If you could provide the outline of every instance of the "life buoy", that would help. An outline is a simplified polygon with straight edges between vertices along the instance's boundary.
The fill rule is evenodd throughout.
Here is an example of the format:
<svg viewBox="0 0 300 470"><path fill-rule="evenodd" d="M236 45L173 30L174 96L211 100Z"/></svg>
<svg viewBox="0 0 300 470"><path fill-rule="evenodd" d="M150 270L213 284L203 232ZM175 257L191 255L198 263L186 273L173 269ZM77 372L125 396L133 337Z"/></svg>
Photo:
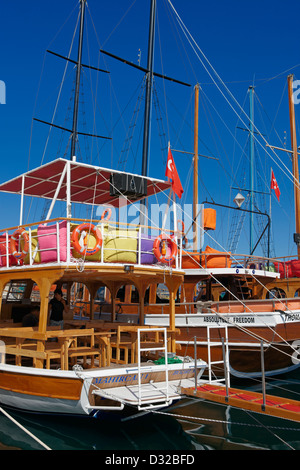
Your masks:
<svg viewBox="0 0 300 470"><path fill-rule="evenodd" d="M105 209L101 216L101 220L106 220L108 221L110 219L112 212L111 208L106 208L108 209ZM105 217L106 214L108 214L106 218Z"/></svg>
<svg viewBox="0 0 300 470"><path fill-rule="evenodd" d="M28 253L29 249L29 238L27 233L25 229L24 228L20 228L15 231L11 237L10 242L10 249L13 256L17 259L24 259ZM21 237L22 237L24 241L24 246L22 250L23 251L18 251L17 248L17 244L19 241L20 236Z"/></svg>
<svg viewBox="0 0 300 470"><path fill-rule="evenodd" d="M174 240L169 236L165 234L160 234L155 240L153 244L153 252L157 260L163 263L168 263L172 262L175 258L177 254L177 245ZM161 243L166 241L171 248L171 252L167 257L167 250L163 246L161 250Z"/></svg>
<svg viewBox="0 0 300 470"><path fill-rule="evenodd" d="M71 241L72 239L73 248L80 254L88 256L92 255L98 252L102 245L102 238L100 230L92 224L88 223L84 223L75 228L72 232ZM87 231L95 236L96 240L95 246L92 249L88 249L85 244L82 248L79 242L80 235L83 230Z"/></svg>

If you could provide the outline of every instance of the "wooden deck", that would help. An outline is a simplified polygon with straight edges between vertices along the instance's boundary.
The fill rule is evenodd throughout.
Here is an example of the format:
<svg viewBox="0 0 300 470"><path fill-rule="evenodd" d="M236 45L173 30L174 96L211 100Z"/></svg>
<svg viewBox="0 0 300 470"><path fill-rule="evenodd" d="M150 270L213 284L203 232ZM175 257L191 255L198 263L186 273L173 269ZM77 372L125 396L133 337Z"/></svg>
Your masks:
<svg viewBox="0 0 300 470"><path fill-rule="evenodd" d="M208 384L198 385L196 392L194 387L184 388L181 389L181 393L190 396L202 398L211 401L226 404L226 405L276 417L287 419L293 421L300 422L300 402L295 400L270 395L266 395L265 400L265 405L264 407L263 394L255 392L242 390L233 388L228 388L228 397L226 394L226 390L225 386L220 386Z"/></svg>

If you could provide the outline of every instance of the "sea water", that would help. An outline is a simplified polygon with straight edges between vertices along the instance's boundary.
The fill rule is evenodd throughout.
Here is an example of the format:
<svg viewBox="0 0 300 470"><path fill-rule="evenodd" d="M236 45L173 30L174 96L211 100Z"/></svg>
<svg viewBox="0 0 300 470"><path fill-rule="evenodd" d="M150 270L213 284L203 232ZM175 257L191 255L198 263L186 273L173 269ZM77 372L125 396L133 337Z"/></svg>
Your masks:
<svg viewBox="0 0 300 470"><path fill-rule="evenodd" d="M19 425L0 412L0 450L41 450L45 449L41 443L53 450L76 450L89 451L98 450L107 452L107 458L115 458L115 451L143 451L156 458L158 451L168 451L172 454L182 452L186 455L200 450L300 450L300 423L272 417L190 397L179 401L167 409L159 410L134 416L129 415L120 419L120 414L91 419L70 417L40 416L6 410ZM267 379L267 394L289 397L295 400L300 399L300 370L283 376ZM231 386L261 392L261 384L247 381L243 383L232 383Z"/></svg>

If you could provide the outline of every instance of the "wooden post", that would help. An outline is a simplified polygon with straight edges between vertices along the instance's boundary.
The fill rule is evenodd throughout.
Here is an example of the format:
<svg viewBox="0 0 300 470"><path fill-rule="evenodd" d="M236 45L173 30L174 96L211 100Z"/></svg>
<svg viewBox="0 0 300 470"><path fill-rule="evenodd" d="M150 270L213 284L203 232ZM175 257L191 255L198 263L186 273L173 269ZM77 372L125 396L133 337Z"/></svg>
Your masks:
<svg viewBox="0 0 300 470"><path fill-rule="evenodd" d="M139 296L139 323L141 326L145 324L145 319L144 300L145 294L147 289L149 285L149 281L145 281L141 280L139 281L135 280L135 284L138 290Z"/></svg>
<svg viewBox="0 0 300 470"><path fill-rule="evenodd" d="M49 299L49 295L52 284L56 283L63 275L63 271L59 270L53 270L55 271L37 272L33 277L32 275L32 280L38 285L40 292L40 310L38 332L46 334L48 318ZM37 343L37 352L45 352L45 341L40 339ZM36 359L35 367L39 368L43 368L43 359Z"/></svg>
<svg viewBox="0 0 300 470"><path fill-rule="evenodd" d="M181 277L177 277L173 275L170 275L165 281L165 285L166 285L169 291L169 328L174 332L171 332L171 352L176 353L175 327L175 301L177 292L180 286L183 281Z"/></svg>
<svg viewBox="0 0 300 470"><path fill-rule="evenodd" d="M2 299L4 287L5 287L8 281L4 280L2 281L0 281L0 317L1 319L2 303Z"/></svg>
<svg viewBox="0 0 300 470"><path fill-rule="evenodd" d="M197 214L198 208L197 210L198 204L198 125L199 103L199 84L196 84L195 89L195 93L194 116L194 180L193 211L193 219L194 223L193 228L194 228L193 233L193 246L195 253L198 248L198 233L196 220Z"/></svg>
<svg viewBox="0 0 300 470"><path fill-rule="evenodd" d="M112 308L111 315L111 322L114 322L116 318L116 314L115 310L116 304L116 295L118 291L123 284L122 282L116 281L105 281L105 283L109 290L111 295L111 304Z"/></svg>
<svg viewBox="0 0 300 470"><path fill-rule="evenodd" d="M300 199L299 178L298 159L297 144L296 133L295 118L295 114L293 98L293 75L288 75L288 88L289 102L290 122L291 136L291 140L293 155L293 166L294 188L295 210L295 229L297 234L300 234ZM298 259L300 259L300 246L297 244Z"/></svg>
<svg viewBox="0 0 300 470"><path fill-rule="evenodd" d="M92 283L86 283L86 285L89 291L90 296L89 303L90 316L90 320L93 320L94 318L94 309L95 297L98 290L98 284Z"/></svg>

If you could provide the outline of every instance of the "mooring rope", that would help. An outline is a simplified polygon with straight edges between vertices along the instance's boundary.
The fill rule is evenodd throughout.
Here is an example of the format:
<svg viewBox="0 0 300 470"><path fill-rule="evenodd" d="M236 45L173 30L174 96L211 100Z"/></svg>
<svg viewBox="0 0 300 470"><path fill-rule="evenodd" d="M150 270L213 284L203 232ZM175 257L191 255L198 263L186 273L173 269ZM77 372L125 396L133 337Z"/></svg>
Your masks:
<svg viewBox="0 0 300 470"><path fill-rule="evenodd" d="M11 416L2 408L0 406L0 411L9 419L22 430L31 437L43 447L47 450L53 450L49 447L34 435L23 426Z"/></svg>

